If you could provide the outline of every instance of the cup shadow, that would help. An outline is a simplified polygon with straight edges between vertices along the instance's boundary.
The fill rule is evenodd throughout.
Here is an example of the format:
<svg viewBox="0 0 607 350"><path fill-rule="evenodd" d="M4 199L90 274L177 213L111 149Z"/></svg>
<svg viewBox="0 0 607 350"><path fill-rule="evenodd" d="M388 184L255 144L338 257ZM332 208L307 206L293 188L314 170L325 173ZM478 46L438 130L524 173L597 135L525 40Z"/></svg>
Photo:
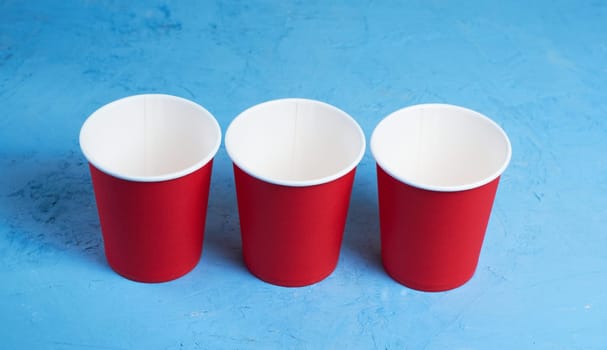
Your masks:
<svg viewBox="0 0 607 350"><path fill-rule="evenodd" d="M208 263L214 265L220 265L240 269L246 271L242 256L239 219L238 214L234 181L231 171L231 162L221 155L217 155L214 161L214 168L211 183L208 206L203 249L202 264Z"/></svg>
<svg viewBox="0 0 607 350"><path fill-rule="evenodd" d="M11 251L24 254L31 259L38 255L56 252L73 253L90 262L106 265L100 229L88 166L84 158L78 153L71 151L63 156L43 157L37 154L22 155L3 155L0 159L2 174L0 182L0 225L5 227L5 244L9 245Z"/></svg>
<svg viewBox="0 0 607 350"><path fill-rule="evenodd" d="M46 253L59 252L73 254L89 262L107 266L104 255L103 243L87 161L79 153L72 151L62 156L44 157L34 154L0 155L0 166L3 170L3 175L0 179L0 226L5 228L5 242L14 250L30 257ZM214 165L207 217L202 264L220 265L245 272L246 268L243 263L236 195L229 160L218 156ZM379 225L376 194L373 181L356 181L352 194L342 248L345 262L383 273L380 255Z"/></svg>
<svg viewBox="0 0 607 350"><path fill-rule="evenodd" d="M342 249L350 263L361 265L376 272L384 273L381 262L380 247L379 220L374 178L365 178L360 181L355 181L351 196L350 205L343 243Z"/></svg>

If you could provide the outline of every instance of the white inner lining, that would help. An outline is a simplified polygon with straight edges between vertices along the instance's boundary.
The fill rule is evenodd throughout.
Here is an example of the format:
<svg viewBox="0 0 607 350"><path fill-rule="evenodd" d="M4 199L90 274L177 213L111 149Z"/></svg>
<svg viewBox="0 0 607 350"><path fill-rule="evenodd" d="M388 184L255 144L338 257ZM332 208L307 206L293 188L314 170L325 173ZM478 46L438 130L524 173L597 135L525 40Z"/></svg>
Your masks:
<svg viewBox="0 0 607 350"><path fill-rule="evenodd" d="M379 165L393 176L405 182L418 187L437 190L450 191L473 188L491 181L501 174L506 167L511 157L511 147L507 136L499 126L479 113L460 107L441 104L428 104L409 107L395 112L380 122L373 133L371 141L372 152Z"/></svg>
<svg viewBox="0 0 607 350"><path fill-rule="evenodd" d="M356 122L345 113L336 108L321 102L303 99L284 99L267 102L253 107L240 114L230 125L226 134L226 148L233 161L242 169L252 175L273 183L296 186L300 186L326 182L344 175L356 166L364 154L365 144L364 134Z"/></svg>
<svg viewBox="0 0 607 350"><path fill-rule="evenodd" d="M210 113L195 103L181 98L167 95L137 95L118 100L102 107L88 118L81 129L80 142L83 153L92 164L105 172L121 178L142 181L158 181L179 177L195 170L210 160L216 152L220 144L221 134L218 124Z"/></svg>

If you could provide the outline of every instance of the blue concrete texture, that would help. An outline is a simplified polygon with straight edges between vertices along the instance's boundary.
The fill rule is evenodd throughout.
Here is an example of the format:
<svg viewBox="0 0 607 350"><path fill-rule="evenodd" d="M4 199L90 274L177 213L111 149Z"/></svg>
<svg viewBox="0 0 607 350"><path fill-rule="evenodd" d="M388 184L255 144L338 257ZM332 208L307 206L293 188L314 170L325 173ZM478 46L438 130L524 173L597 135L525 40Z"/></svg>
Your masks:
<svg viewBox="0 0 607 350"><path fill-rule="evenodd" d="M0 344L1 349L250 349L254 348L325 349L607 349L607 1L217 1L0 1ZM79 151L78 132L86 117L103 104L128 95L151 92L178 95L199 103L215 114L224 132L232 119L248 106L279 97L303 97L323 100L347 111L360 123L368 137L381 118L400 107L429 102L455 103L483 112L503 126L513 143L513 158L501 181L476 275L468 284L449 292L423 293L403 287L384 274L380 260L375 164L368 150L358 169L339 264L332 275L318 284L301 288L283 288L264 283L251 275L243 264L232 169L224 147L219 150L214 169L203 255L196 269L180 279L162 284L140 284L120 277L107 266L87 163Z"/></svg>

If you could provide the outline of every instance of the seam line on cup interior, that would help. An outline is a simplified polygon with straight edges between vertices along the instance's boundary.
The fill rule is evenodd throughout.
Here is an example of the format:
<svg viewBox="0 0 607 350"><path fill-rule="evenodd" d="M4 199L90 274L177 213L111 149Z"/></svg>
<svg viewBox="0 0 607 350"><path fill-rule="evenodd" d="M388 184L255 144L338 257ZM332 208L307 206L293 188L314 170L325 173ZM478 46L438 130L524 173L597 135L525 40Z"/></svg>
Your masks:
<svg viewBox="0 0 607 350"><path fill-rule="evenodd" d="M147 167L148 162L147 161L148 153L147 140L146 136L147 132L147 97L148 96L144 95L143 100L143 153L143 175L145 176L149 173Z"/></svg>
<svg viewBox="0 0 607 350"><path fill-rule="evenodd" d="M417 147L417 151L416 164L415 171L419 177L421 170L422 166L421 165L423 154L422 156L423 151L422 146L423 146L422 142L424 130L424 108L421 108L420 115L421 113L421 118L419 118L418 129Z"/></svg>
<svg viewBox="0 0 607 350"><path fill-rule="evenodd" d="M295 117L293 125L293 143L291 152L290 171L291 177L294 178L296 173L295 168L295 162L296 164L295 157L298 143L297 134L298 125L299 113L299 102L295 100Z"/></svg>

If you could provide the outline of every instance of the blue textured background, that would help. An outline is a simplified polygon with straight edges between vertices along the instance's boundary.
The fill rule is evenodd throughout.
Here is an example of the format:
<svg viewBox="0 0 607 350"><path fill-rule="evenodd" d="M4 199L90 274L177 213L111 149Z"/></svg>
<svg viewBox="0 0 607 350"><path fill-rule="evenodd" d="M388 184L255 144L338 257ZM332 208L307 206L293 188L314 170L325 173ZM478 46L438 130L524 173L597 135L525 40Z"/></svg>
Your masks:
<svg viewBox="0 0 607 350"><path fill-rule="evenodd" d="M607 1L411 1L271 2L149 1L0 1L0 348L73 349L185 348L234 349L260 348L443 349L606 349L607 339ZM392 281L381 269L374 164L368 151L358 170L340 261L334 273L320 284L292 290L263 283L249 274L243 266L231 165L222 146L216 158L203 257L195 270L174 282L152 285L130 282L111 271L105 261L90 179L77 139L81 123L98 107L117 98L144 92L168 93L192 99L214 112L224 131L231 119L248 106L277 97L303 97L319 99L344 109L358 120L368 137L379 119L400 107L425 102L446 102L473 108L495 119L510 134L514 159L502 179L476 276L466 285L450 292L429 294L410 290Z"/></svg>

